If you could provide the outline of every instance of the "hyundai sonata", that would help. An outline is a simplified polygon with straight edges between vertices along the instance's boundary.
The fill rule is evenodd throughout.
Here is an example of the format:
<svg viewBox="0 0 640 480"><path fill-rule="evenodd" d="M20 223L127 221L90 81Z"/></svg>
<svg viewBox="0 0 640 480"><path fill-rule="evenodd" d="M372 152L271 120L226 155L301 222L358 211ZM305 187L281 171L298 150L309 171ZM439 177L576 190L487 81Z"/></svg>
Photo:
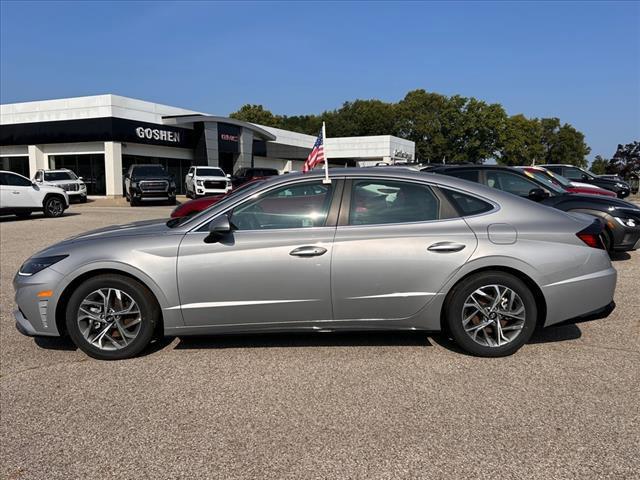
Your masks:
<svg viewBox="0 0 640 480"><path fill-rule="evenodd" d="M445 331L465 351L482 356L510 355L528 341L537 326L548 326L598 311L611 309L617 275L600 241L601 222L593 217L564 213L512 195L452 177L423 174L406 169L366 169L332 169L331 183L325 183L320 173L294 174L272 178L222 200L194 217L115 226L80 235L47 248L26 261L15 276L17 328L26 335L68 336L86 353L99 359L119 359L137 355L157 335L175 336L224 333L361 330L406 330Z"/></svg>

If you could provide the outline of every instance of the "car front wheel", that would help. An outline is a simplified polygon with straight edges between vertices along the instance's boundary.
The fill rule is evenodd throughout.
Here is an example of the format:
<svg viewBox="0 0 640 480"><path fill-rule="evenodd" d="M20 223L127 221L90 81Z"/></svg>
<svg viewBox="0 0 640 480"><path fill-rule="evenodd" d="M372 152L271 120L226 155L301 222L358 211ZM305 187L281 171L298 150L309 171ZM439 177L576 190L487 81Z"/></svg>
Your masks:
<svg viewBox="0 0 640 480"><path fill-rule="evenodd" d="M61 197L57 196L51 196L46 199L43 206L44 215L47 217L60 217L64 213L65 207L65 202Z"/></svg>
<svg viewBox="0 0 640 480"><path fill-rule="evenodd" d="M66 312L66 325L68 333L75 344L89 356L104 360L113 360L129 358L139 354L149 343L153 337L161 313L152 293L144 286L135 280L125 276L109 274L90 278L79 286L70 297Z"/></svg>
<svg viewBox="0 0 640 480"><path fill-rule="evenodd" d="M449 332L458 345L466 351L474 355L488 357L498 357L513 354L529 340L535 329L537 318L537 309L533 294L524 282L515 276L504 272L484 272L468 277L456 286L450 298L445 312L446 326Z"/></svg>

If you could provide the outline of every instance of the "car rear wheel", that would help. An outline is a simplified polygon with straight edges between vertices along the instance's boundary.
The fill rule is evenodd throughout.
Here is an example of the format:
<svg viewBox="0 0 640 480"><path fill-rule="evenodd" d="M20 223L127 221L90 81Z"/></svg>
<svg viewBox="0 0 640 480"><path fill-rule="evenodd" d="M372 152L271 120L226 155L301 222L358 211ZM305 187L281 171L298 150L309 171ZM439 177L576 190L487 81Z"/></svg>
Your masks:
<svg viewBox="0 0 640 480"><path fill-rule="evenodd" d="M445 314L448 330L458 345L473 355L488 357L497 357L509 355L515 352L528 341L535 330L537 318L537 309L533 294L524 282L513 275L502 272L484 272L468 277L456 286L448 303Z"/></svg>
<svg viewBox="0 0 640 480"><path fill-rule="evenodd" d="M65 207L65 203L62 197L55 195L53 196L49 196L45 201L43 207L44 215L47 217L60 217L64 213Z"/></svg>
<svg viewBox="0 0 640 480"><path fill-rule="evenodd" d="M613 248L613 236L612 232L609 231L606 227L602 232L601 237L602 241L607 252L612 253L614 249Z"/></svg>
<svg viewBox="0 0 640 480"><path fill-rule="evenodd" d="M109 274L93 277L81 284L73 293L69 300L66 312L66 327L73 342L89 356L104 360L113 360L129 358L138 354L151 342L160 314L160 310L151 292L137 281L125 276Z"/></svg>

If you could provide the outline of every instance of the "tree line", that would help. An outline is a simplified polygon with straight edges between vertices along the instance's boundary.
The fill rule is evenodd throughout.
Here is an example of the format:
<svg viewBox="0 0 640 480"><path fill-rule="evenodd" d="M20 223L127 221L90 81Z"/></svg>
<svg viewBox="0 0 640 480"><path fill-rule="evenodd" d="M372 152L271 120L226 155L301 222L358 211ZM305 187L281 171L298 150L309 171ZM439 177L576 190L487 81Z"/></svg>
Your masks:
<svg viewBox="0 0 640 480"><path fill-rule="evenodd" d="M629 178L630 173L640 173L640 141L636 141L626 144L619 144L616 151L611 159L606 159L599 155L596 156L591 165L591 170L596 174L617 174L624 178Z"/></svg>
<svg viewBox="0 0 640 480"><path fill-rule="evenodd" d="M274 114L260 105L246 104L229 116L236 119L317 136L323 121L326 122L327 136L332 137L378 135L393 135L414 141L416 146L416 160L422 163L442 163L483 162L490 159L504 165L525 165L551 163L571 164L583 167L587 166L586 156L590 153L590 148L585 142L584 134L567 123L563 123L557 118L529 118L522 114L509 116L500 104L485 102L472 97L447 96L419 89L411 91L399 102L391 103L373 99L346 102L339 108L318 114L290 116Z"/></svg>

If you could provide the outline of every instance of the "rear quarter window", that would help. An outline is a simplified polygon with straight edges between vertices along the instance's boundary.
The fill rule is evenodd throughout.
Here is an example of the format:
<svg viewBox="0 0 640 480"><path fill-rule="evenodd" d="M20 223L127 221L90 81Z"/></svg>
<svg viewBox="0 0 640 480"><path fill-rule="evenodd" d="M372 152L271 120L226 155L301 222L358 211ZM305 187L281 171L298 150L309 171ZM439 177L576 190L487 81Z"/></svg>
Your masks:
<svg viewBox="0 0 640 480"><path fill-rule="evenodd" d="M492 204L473 196L456 191L450 190L445 188L441 188L442 192L446 195L447 199L452 203L461 216L467 216L476 215L488 212L494 208Z"/></svg>

